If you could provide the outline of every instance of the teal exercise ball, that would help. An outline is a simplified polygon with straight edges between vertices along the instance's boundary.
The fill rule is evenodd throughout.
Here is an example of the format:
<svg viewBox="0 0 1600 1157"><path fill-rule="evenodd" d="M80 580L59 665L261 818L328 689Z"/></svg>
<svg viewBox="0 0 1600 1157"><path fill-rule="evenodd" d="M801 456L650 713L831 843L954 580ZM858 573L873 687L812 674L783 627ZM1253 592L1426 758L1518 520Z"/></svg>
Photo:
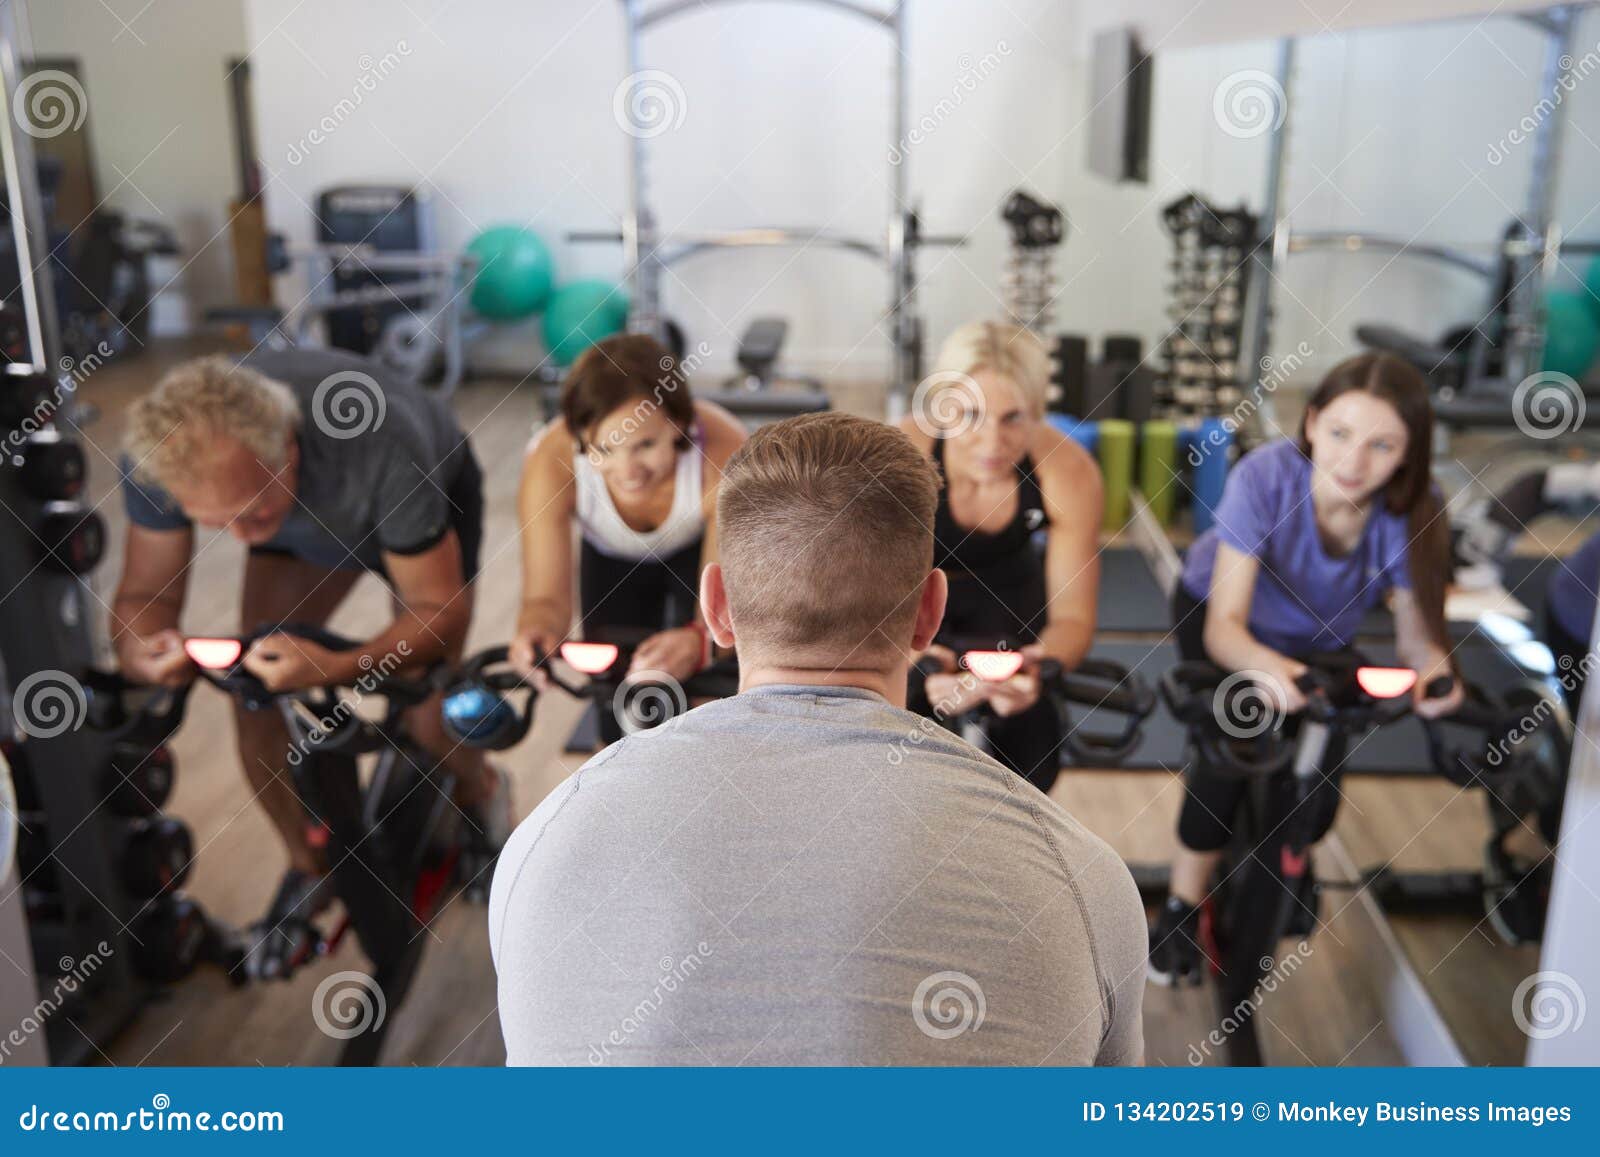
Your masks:
<svg viewBox="0 0 1600 1157"><path fill-rule="evenodd" d="M481 232L468 246L468 253L476 259L477 267L471 298L472 307L482 316L497 321L511 321L528 317L545 307L550 298L554 282L554 266L549 250L536 234L520 227L498 226Z"/></svg>
<svg viewBox="0 0 1600 1157"><path fill-rule="evenodd" d="M1592 313L1600 318L1600 257L1595 257L1586 268L1584 279L1584 285L1586 292L1583 294Z"/></svg>
<svg viewBox="0 0 1600 1157"><path fill-rule="evenodd" d="M570 365L585 350L600 340L622 331L627 321L629 300L623 288L602 280L580 280L557 288L546 306L542 321L544 338L552 360L563 366Z"/></svg>
<svg viewBox="0 0 1600 1157"><path fill-rule="evenodd" d="M1600 349L1600 316L1590 308L1588 293L1581 291L1552 291L1546 297L1545 343L1542 366L1543 371L1560 373L1579 381L1583 380Z"/></svg>

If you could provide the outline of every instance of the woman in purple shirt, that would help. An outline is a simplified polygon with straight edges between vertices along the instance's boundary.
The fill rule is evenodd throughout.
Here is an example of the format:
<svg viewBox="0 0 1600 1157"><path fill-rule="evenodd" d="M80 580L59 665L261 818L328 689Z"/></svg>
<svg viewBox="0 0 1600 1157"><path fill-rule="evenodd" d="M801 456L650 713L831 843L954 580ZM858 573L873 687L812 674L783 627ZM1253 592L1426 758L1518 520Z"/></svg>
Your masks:
<svg viewBox="0 0 1600 1157"><path fill-rule="evenodd" d="M1231 671L1249 672L1281 713L1299 712L1306 700L1294 683L1307 667L1294 656L1349 648L1364 612L1389 595L1401 660L1421 673L1413 693L1418 714L1435 718L1459 707L1460 686L1447 697L1425 700L1422 688L1451 669L1443 608L1449 561L1448 529L1431 481L1432 412L1425 380L1414 368L1387 354L1364 354L1335 365L1309 400L1298 440L1280 440L1247 453L1232 471L1216 513L1216 524L1193 543L1174 597L1175 632L1182 659L1207 659ZM1199 983L1198 906L1207 895L1243 791L1243 781L1225 778L1196 760L1189 768L1169 898L1152 933L1151 977L1161 983ZM1329 766L1344 757L1329 744Z"/></svg>

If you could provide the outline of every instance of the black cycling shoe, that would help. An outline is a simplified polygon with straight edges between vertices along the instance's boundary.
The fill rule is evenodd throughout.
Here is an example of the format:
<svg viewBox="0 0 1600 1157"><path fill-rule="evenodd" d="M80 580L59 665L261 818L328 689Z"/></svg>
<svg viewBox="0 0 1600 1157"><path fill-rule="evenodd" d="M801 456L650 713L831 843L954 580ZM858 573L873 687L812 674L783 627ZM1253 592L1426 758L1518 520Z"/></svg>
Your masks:
<svg viewBox="0 0 1600 1157"><path fill-rule="evenodd" d="M1196 986L1202 983L1204 954L1199 943L1199 908L1188 904L1176 896L1169 896L1159 912L1150 936L1151 949L1147 972L1150 980L1167 987Z"/></svg>
<svg viewBox="0 0 1600 1157"><path fill-rule="evenodd" d="M1533 863L1508 851L1500 838L1493 838L1487 844L1483 877L1483 900L1488 921L1501 940L1511 946L1538 943L1542 940L1553 874L1553 856L1546 856L1541 862Z"/></svg>
<svg viewBox="0 0 1600 1157"><path fill-rule="evenodd" d="M249 976L262 979L287 978L304 962L319 951L323 941L323 933L311 922L335 899L328 875L315 875L291 868L285 874L276 895L265 916L248 930L244 967Z"/></svg>

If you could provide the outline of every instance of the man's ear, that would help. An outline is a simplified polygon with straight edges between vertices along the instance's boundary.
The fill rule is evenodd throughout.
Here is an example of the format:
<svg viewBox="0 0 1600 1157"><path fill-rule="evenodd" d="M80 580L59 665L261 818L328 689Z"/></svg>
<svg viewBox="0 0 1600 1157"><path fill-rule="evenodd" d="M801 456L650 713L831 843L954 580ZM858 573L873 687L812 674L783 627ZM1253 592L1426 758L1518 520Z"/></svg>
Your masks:
<svg viewBox="0 0 1600 1157"><path fill-rule="evenodd" d="M723 574L719 563L711 563L701 572L700 587L700 603L710 635L716 644L724 648L734 647L735 639Z"/></svg>
<svg viewBox="0 0 1600 1157"><path fill-rule="evenodd" d="M947 578L942 570L934 569L925 579L919 596L912 641L913 650L919 652L931 645L942 622L948 598L948 585Z"/></svg>

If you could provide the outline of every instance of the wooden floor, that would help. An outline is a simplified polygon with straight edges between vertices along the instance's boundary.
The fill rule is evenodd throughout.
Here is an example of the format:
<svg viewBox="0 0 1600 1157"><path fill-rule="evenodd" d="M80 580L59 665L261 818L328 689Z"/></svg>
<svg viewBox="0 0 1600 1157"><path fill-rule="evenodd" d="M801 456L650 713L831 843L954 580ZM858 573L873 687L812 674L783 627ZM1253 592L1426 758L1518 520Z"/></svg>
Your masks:
<svg viewBox="0 0 1600 1157"><path fill-rule="evenodd" d="M364 964L352 942L339 953L283 983L231 990L218 974L202 971L149 1010L107 1050L104 1060L117 1065L329 1064L340 1045L315 1028L312 994L325 975ZM243 925L261 914L277 883L285 860L265 818L253 805L235 754L224 699L201 691L191 702L188 721L174 744L180 773L170 809L191 824L199 853L188 890L216 916ZM1274 993L1262 1010L1264 1046L1274 1064L1399 1064L1366 972L1371 945L1338 900L1324 907L1331 923L1313 942L1302 968ZM458 898L434 923L423 968L404 1006L395 1014L383 1062L397 1065L498 1064L504 1061L483 909ZM512 629L519 582L514 503L519 454L537 412L531 389L501 381L471 383L458 394L457 410L486 470L487 542L470 647L503 642ZM1534 954L1501 949L1469 923L1402 927L1401 938L1436 992L1473 1063L1519 1063L1522 1041L1510 1024L1509 990L1538 964ZM1383 783L1357 785L1339 829L1358 860L1376 860L1403 848L1408 862L1473 866L1483 839L1483 821L1439 786ZM1056 798L1131 861L1163 862L1169 855L1181 786L1168 775L1074 772L1059 781ZM99 371L79 394L101 414L84 432L91 441L91 496L107 519L111 548L95 584L106 600L119 570L125 519L111 488L123 406L168 363L189 350L169 347ZM577 717L577 704L548 695L528 740L501 758L513 776L518 816L526 814L579 763L560 751ZM1199 992L1174 993L1150 985L1145 1006L1150 1064L1220 1064L1220 1051L1205 1040L1212 1022L1209 999ZM219 535L199 547L182 627L195 634L235 630L243 547ZM331 625L351 633L376 630L386 619L387 601L375 579L359 584Z"/></svg>

